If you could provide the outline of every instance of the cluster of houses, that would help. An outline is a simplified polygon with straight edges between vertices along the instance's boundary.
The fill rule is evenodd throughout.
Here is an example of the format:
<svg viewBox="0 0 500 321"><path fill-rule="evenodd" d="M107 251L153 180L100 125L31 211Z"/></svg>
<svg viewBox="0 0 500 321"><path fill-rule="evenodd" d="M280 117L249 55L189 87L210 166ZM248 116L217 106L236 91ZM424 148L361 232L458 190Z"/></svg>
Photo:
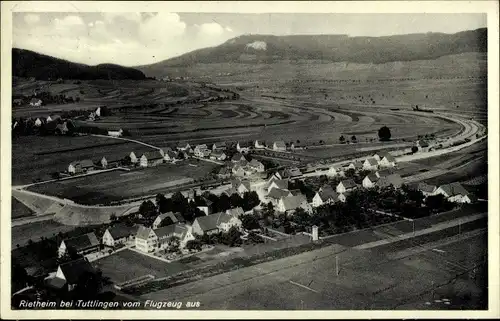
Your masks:
<svg viewBox="0 0 500 321"><path fill-rule="evenodd" d="M232 165L231 172L234 176L239 177L245 177L252 176L256 174L265 173L265 167L259 160L253 159L249 162L242 153L237 153L232 157L231 162Z"/></svg>

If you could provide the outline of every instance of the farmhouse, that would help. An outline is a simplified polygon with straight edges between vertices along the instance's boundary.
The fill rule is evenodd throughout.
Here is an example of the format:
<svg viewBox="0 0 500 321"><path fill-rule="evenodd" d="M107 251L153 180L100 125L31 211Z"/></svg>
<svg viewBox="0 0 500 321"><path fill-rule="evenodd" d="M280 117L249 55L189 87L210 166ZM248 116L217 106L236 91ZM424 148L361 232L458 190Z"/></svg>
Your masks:
<svg viewBox="0 0 500 321"><path fill-rule="evenodd" d="M226 214L233 216L238 218L239 217L244 215L244 212L242 208L240 207L235 207L237 208L233 208L226 210Z"/></svg>
<svg viewBox="0 0 500 321"><path fill-rule="evenodd" d="M402 177L398 174L390 174L392 175L384 176L380 177L377 183L378 187L383 188L391 186L396 189L398 189L402 186L403 182Z"/></svg>
<svg viewBox="0 0 500 321"><path fill-rule="evenodd" d="M256 159L252 159L249 163L248 166L250 167L257 172L264 172L265 170L265 168L263 164L257 160Z"/></svg>
<svg viewBox="0 0 500 321"><path fill-rule="evenodd" d="M328 188L323 188L314 195L312 202L312 206L314 207L318 207L325 204L331 204L337 201L339 195L330 187Z"/></svg>
<svg viewBox="0 0 500 321"><path fill-rule="evenodd" d="M141 167L149 167L156 166L162 163L164 159L160 152L157 150L155 151L150 151L146 152L142 155L140 159L140 163L139 163Z"/></svg>
<svg viewBox="0 0 500 321"><path fill-rule="evenodd" d="M307 213L311 213L312 209L310 205L309 205L305 196L301 194L294 196L289 196L281 198L278 202L277 209L277 211L284 213L294 213L297 208L301 208L305 210Z"/></svg>
<svg viewBox="0 0 500 321"><path fill-rule="evenodd" d="M275 151L279 151L281 152L286 151L286 145L284 141L277 141L273 143L273 150Z"/></svg>
<svg viewBox="0 0 500 321"><path fill-rule="evenodd" d="M237 151L241 153L244 152L248 152L252 146L252 143L250 142L238 142L236 147Z"/></svg>
<svg viewBox="0 0 500 321"><path fill-rule="evenodd" d="M213 152L214 151L218 150L222 151L226 150L227 147L226 142L221 142L217 143L214 143L212 147Z"/></svg>
<svg viewBox="0 0 500 321"><path fill-rule="evenodd" d="M115 167L119 166L122 160L119 156L113 155L106 156L108 157L103 156L99 163L100 163L103 168L108 168Z"/></svg>
<svg viewBox="0 0 500 321"><path fill-rule="evenodd" d="M379 178L380 177L373 173L370 173L364 178L362 182L362 186L365 188L370 188L374 187L379 179Z"/></svg>
<svg viewBox="0 0 500 321"><path fill-rule="evenodd" d="M157 237L156 235L151 228L147 228L143 226L139 226L135 239L135 246L137 250L141 251L146 253L154 251L155 247L157 243Z"/></svg>
<svg viewBox="0 0 500 321"><path fill-rule="evenodd" d="M257 149L264 149L266 147L265 142L257 140L255 140L254 144L254 148Z"/></svg>
<svg viewBox="0 0 500 321"><path fill-rule="evenodd" d="M343 180L338 184L336 188L336 192L340 194L344 194L345 192L350 191L357 188L357 184L351 179L345 179L347 180Z"/></svg>
<svg viewBox="0 0 500 321"><path fill-rule="evenodd" d="M94 168L94 165L92 161L87 159L86 160L76 161L69 164L68 168L68 172L71 174L80 173L95 169Z"/></svg>
<svg viewBox="0 0 500 321"><path fill-rule="evenodd" d="M476 198L470 194L461 184L457 182L453 182L453 183L442 185L437 188L434 193L436 195L440 194L447 198L449 201L459 203L471 203Z"/></svg>
<svg viewBox="0 0 500 321"><path fill-rule="evenodd" d="M231 160L233 162L239 162L243 161L247 162L246 158L240 153L238 153L234 155Z"/></svg>
<svg viewBox="0 0 500 321"><path fill-rule="evenodd" d="M238 180L234 180L232 183L232 187L236 190L236 192L240 194L240 195L245 193L246 192L250 192L251 190L250 186L250 182L245 180L243 181Z"/></svg>
<svg viewBox="0 0 500 321"><path fill-rule="evenodd" d="M171 220L173 224L180 222L184 222L184 218L182 217L181 213L178 212L174 213L170 211L169 212L158 215L152 225L152 228L155 229L159 228L162 222L167 218Z"/></svg>
<svg viewBox="0 0 500 321"><path fill-rule="evenodd" d="M232 215L225 213L221 212L201 217L197 217L193 223L193 233L200 235L217 233L221 231L228 231L231 227L235 226L239 229L242 223L240 219Z"/></svg>
<svg viewBox="0 0 500 321"><path fill-rule="evenodd" d="M30 106L34 106L37 107L41 106L43 102L42 101L41 99L36 98L32 98L30 101Z"/></svg>
<svg viewBox="0 0 500 321"><path fill-rule="evenodd" d="M379 160L379 165L383 167L395 167L396 163L395 159L391 154L387 153L381 158L380 162Z"/></svg>
<svg viewBox="0 0 500 321"><path fill-rule="evenodd" d="M86 258L79 258L79 259L64 263L59 265L54 277L47 280L47 285L53 288L60 289L64 288L71 292L74 289L84 274L89 272L91 273L95 272L94 268Z"/></svg>
<svg viewBox="0 0 500 321"><path fill-rule="evenodd" d="M130 227L124 224L117 224L107 229L106 230L103 236L102 241L103 244L109 247L114 247L120 244L124 244L130 241L134 241L138 228L137 226Z"/></svg>
<svg viewBox="0 0 500 321"><path fill-rule="evenodd" d="M40 118L36 118L35 123L34 121L34 125L37 127L40 127L42 124L42 122Z"/></svg>
<svg viewBox="0 0 500 321"><path fill-rule="evenodd" d="M288 180L286 179L279 180L275 179L270 182L267 188L267 190L268 194L270 190L274 188L283 189L288 189Z"/></svg>
<svg viewBox="0 0 500 321"><path fill-rule="evenodd" d="M275 202L278 202L281 198L289 196L294 196L291 191L290 191L286 189L281 189L273 187L266 196L271 202L276 203L274 205L278 204Z"/></svg>
<svg viewBox="0 0 500 321"><path fill-rule="evenodd" d="M227 156L226 155L222 150L214 150L210 155L210 159L214 160L218 160L223 161L225 160Z"/></svg>
<svg viewBox="0 0 500 321"><path fill-rule="evenodd" d="M123 135L123 131L121 128L117 130L112 130L108 131L108 136L117 137L121 137Z"/></svg>
<svg viewBox="0 0 500 321"><path fill-rule="evenodd" d="M378 161L374 158L369 158L365 160L363 164L363 169L368 170L376 170L378 166Z"/></svg>
<svg viewBox="0 0 500 321"><path fill-rule="evenodd" d="M192 233L192 227L185 224L179 223L169 225L153 230L153 231L156 236L158 242L157 247L161 249L167 248L171 237L177 237L180 242L179 246L181 249L185 247L186 243L190 240L194 240L195 239Z"/></svg>
<svg viewBox="0 0 500 321"><path fill-rule="evenodd" d="M99 242L95 234L92 232L87 234L61 241L61 243L58 249L58 256L61 257L65 255L70 251L74 251L78 254L86 254L98 251L99 249Z"/></svg>

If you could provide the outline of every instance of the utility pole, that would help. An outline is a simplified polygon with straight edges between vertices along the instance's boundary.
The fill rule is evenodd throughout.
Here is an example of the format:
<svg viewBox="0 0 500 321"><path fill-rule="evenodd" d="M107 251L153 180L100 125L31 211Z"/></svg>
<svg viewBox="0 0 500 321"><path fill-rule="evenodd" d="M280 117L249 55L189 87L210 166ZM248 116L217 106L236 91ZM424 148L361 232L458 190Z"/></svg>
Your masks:
<svg viewBox="0 0 500 321"><path fill-rule="evenodd" d="M336 255L336 274L338 277L339 273L339 266L338 259L338 255Z"/></svg>

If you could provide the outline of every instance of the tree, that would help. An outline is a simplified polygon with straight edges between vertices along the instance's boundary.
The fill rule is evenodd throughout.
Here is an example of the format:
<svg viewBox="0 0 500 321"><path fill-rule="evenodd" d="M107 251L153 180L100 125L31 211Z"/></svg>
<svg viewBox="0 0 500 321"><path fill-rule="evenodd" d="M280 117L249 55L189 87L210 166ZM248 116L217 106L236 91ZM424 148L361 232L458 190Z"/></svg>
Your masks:
<svg viewBox="0 0 500 321"><path fill-rule="evenodd" d="M173 220L169 217L166 217L160 222L159 227L162 227L174 224Z"/></svg>
<svg viewBox="0 0 500 321"><path fill-rule="evenodd" d="M418 147L416 146L412 146L411 151L413 154L417 152L418 152Z"/></svg>
<svg viewBox="0 0 500 321"><path fill-rule="evenodd" d="M111 213L110 219L113 223L114 222L117 220L117 216L113 213L112 215Z"/></svg>
<svg viewBox="0 0 500 321"><path fill-rule="evenodd" d="M168 251L173 253L178 252L180 248L179 249L180 243L180 239L176 236L170 236L167 241L168 243Z"/></svg>
<svg viewBox="0 0 500 321"><path fill-rule="evenodd" d="M264 243L264 241L258 234L254 232L250 232L248 235L248 241L251 243Z"/></svg>
<svg viewBox="0 0 500 321"><path fill-rule="evenodd" d="M155 199L157 208L159 213L165 213L171 210L172 206L172 202L171 200L166 198L164 194L160 193L158 194L157 194Z"/></svg>
<svg viewBox="0 0 500 321"><path fill-rule="evenodd" d="M292 221L298 225L300 229L301 230L305 230L306 227L311 225L310 222L310 216L305 210L301 208L297 208L292 218Z"/></svg>
<svg viewBox="0 0 500 321"><path fill-rule="evenodd" d="M260 200L258 194L254 191L250 192L245 192L244 195L242 205L243 210L246 211L250 210L259 205L260 204Z"/></svg>
<svg viewBox="0 0 500 321"><path fill-rule="evenodd" d="M245 215L241 217L242 225L243 228L248 230L259 229L260 227L259 223L257 219L254 215Z"/></svg>
<svg viewBox="0 0 500 321"><path fill-rule="evenodd" d="M346 140L344 136L342 136L344 135L340 136L339 141L341 144L344 144Z"/></svg>
<svg viewBox="0 0 500 321"><path fill-rule="evenodd" d="M391 133L390 129L386 126L384 126L379 129L378 134L380 141L389 141L391 137Z"/></svg>
<svg viewBox="0 0 500 321"><path fill-rule="evenodd" d="M439 195L432 195L427 197L425 201L425 205L433 212L439 212L448 210L452 208L453 204L446 199L442 194L437 194Z"/></svg>
<svg viewBox="0 0 500 321"><path fill-rule="evenodd" d="M233 193L230 197L230 203L232 208L238 207L242 207L243 200L238 193Z"/></svg>
<svg viewBox="0 0 500 321"><path fill-rule="evenodd" d="M230 228L228 232L223 235L224 243L232 247L238 246L242 244L241 236L241 232L235 227L234 226Z"/></svg>
<svg viewBox="0 0 500 321"><path fill-rule="evenodd" d="M357 141L357 139L355 135L354 134L351 138L351 142L354 143L358 142Z"/></svg>
<svg viewBox="0 0 500 321"><path fill-rule="evenodd" d="M77 282L76 286L73 293L76 299L81 299L86 300L94 298L102 291L103 283L102 272L99 270L94 272L88 271L84 272L80 277Z"/></svg>
<svg viewBox="0 0 500 321"><path fill-rule="evenodd" d="M196 251L200 251L202 248L202 244L199 240L195 239L196 240L189 240L186 244L186 249L190 250L190 251L194 250Z"/></svg>
<svg viewBox="0 0 500 321"><path fill-rule="evenodd" d="M149 201L145 201L140 205L139 210L139 212L142 216L147 217L156 216L157 213L156 208L156 207L152 201L148 200Z"/></svg>

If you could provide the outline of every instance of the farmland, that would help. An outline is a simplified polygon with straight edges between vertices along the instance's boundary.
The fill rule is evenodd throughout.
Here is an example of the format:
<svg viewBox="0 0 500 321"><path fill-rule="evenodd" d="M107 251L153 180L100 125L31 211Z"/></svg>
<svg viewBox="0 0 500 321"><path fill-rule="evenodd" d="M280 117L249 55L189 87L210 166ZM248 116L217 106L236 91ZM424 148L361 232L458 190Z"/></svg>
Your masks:
<svg viewBox="0 0 500 321"><path fill-rule="evenodd" d="M12 227L12 248L18 245L25 245L30 239L35 242L40 240L41 236L47 238L56 235L60 232L67 232L74 229L74 226L63 225L52 220L43 221L37 222Z"/></svg>
<svg viewBox="0 0 500 321"><path fill-rule="evenodd" d="M158 278L174 274L180 272L186 268L180 263L174 262L168 263L140 254L130 250L123 250L112 255L101 259L95 262L94 265L102 270L104 276L110 277L111 280L116 283L120 283L150 274Z"/></svg>
<svg viewBox="0 0 500 321"><path fill-rule="evenodd" d="M204 176L218 165L212 163L193 160L174 164L162 164L158 166L149 168L144 168L128 171L115 171L74 178L74 179L51 182L31 186L28 189L34 192L70 199L83 204L96 204L147 195L151 195L166 191L167 189L176 185L186 183Z"/></svg>

